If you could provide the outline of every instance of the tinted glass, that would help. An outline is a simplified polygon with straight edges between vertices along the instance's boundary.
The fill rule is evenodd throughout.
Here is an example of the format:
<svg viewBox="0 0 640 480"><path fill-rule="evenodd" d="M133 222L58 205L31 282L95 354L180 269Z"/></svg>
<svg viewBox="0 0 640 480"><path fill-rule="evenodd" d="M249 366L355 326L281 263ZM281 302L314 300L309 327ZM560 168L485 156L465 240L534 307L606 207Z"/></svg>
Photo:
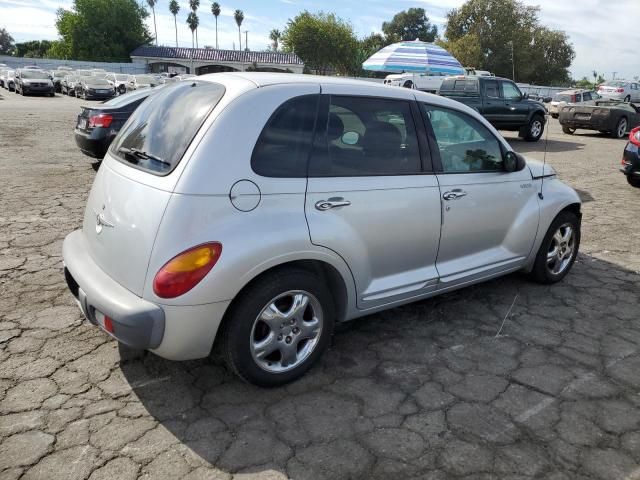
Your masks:
<svg viewBox="0 0 640 480"><path fill-rule="evenodd" d="M207 117L223 96L225 90L221 84L194 81L175 84L162 89L139 106L112 143L111 153L122 161L155 174L164 175L172 171L179 162L193 139ZM143 155L135 155L126 152L134 149L157 158L143 158Z"/></svg>
<svg viewBox="0 0 640 480"><path fill-rule="evenodd" d="M583 101L588 101L592 100L592 96L590 92L587 92L583 94Z"/></svg>
<svg viewBox="0 0 640 480"><path fill-rule="evenodd" d="M115 75L116 80L119 81L127 81L128 79L128 75L124 74L117 74L119 75Z"/></svg>
<svg viewBox="0 0 640 480"><path fill-rule="evenodd" d="M421 169L418 141L410 104L406 101L361 97L331 96L327 125L323 127L318 148L314 149L309 172L309 176L356 176L403 175L419 173Z"/></svg>
<svg viewBox="0 0 640 480"><path fill-rule="evenodd" d="M307 164L312 142L319 95L305 95L289 100L279 107L268 121L259 138L253 151L251 162L252 168L257 174L269 177L306 177Z"/></svg>
<svg viewBox="0 0 640 480"><path fill-rule="evenodd" d="M478 80L472 79L461 79L451 78L443 81L443 82L440 88L440 92L446 92L447 95L453 96L458 95L462 95L477 94L479 90L478 84Z"/></svg>
<svg viewBox="0 0 640 480"><path fill-rule="evenodd" d="M505 100L512 99L510 100L522 98L522 94L515 84L508 82L501 82L503 96Z"/></svg>
<svg viewBox="0 0 640 480"><path fill-rule="evenodd" d="M499 98L500 96L498 88L498 82L496 81L486 81L485 83L484 81L485 89L485 95L486 97L495 98Z"/></svg>
<svg viewBox="0 0 640 480"><path fill-rule="evenodd" d="M491 132L473 117L460 112L422 104L421 107L426 118L433 128L440 153L444 173L463 173L500 171L504 169L501 149L498 141Z"/></svg>

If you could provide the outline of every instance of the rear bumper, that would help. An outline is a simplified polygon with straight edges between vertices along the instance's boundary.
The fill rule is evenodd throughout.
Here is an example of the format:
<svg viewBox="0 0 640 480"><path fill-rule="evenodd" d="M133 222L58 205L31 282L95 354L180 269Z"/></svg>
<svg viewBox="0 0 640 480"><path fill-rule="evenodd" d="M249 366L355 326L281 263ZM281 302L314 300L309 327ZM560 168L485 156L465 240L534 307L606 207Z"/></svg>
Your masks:
<svg viewBox="0 0 640 480"><path fill-rule="evenodd" d="M112 319L113 331L107 332L119 341L133 348L152 349L160 346L164 336L165 326L165 316L162 308L135 295L110 278L93 260L89 253L81 231L75 231L66 237L63 244L63 258L65 266L65 277L69 288L86 318L93 324L106 329L99 321L100 313Z"/></svg>
<svg viewBox="0 0 640 480"><path fill-rule="evenodd" d="M589 130L608 131L612 129L612 128L608 121L605 120L601 121L597 120L583 121L572 119L567 119L560 115L560 124L563 126L575 129L584 129Z"/></svg>
<svg viewBox="0 0 640 480"><path fill-rule="evenodd" d="M86 133L75 128L74 133L75 140L77 145L84 154L92 158L101 159L104 157L113 137L107 136L105 130L101 131L94 129L92 132Z"/></svg>

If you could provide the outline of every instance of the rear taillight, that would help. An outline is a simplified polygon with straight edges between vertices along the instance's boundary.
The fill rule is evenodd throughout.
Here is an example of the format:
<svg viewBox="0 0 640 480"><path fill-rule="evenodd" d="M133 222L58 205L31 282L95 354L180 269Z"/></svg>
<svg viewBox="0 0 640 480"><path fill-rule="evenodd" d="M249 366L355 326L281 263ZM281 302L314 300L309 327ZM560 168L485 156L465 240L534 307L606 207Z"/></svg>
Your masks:
<svg viewBox="0 0 640 480"><path fill-rule="evenodd" d="M617 88L616 91L618 93L624 93L624 89L622 88Z"/></svg>
<svg viewBox="0 0 640 480"><path fill-rule="evenodd" d="M640 127L635 127L637 128L632 129L629 136L629 142L636 146L640 147Z"/></svg>
<svg viewBox="0 0 640 480"><path fill-rule="evenodd" d="M113 116L109 114L99 114L97 115L93 115L89 117L88 126L92 128L95 127L100 127L109 128L113 120Z"/></svg>
<svg viewBox="0 0 640 480"><path fill-rule="evenodd" d="M571 97L571 103L576 103L576 97L577 96L573 95Z"/></svg>
<svg viewBox="0 0 640 480"><path fill-rule="evenodd" d="M158 297L165 298L174 298L184 294L193 288L204 278L217 262L220 257L222 249L222 245L217 242L211 242L194 247L181 253L173 258L162 267L155 276L153 283L153 290Z"/></svg>

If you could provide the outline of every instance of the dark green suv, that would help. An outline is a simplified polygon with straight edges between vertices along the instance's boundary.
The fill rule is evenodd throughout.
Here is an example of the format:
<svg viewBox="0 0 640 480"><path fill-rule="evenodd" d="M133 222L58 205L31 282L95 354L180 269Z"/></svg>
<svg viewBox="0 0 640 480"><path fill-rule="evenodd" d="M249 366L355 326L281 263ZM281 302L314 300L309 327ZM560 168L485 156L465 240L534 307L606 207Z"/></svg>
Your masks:
<svg viewBox="0 0 640 480"><path fill-rule="evenodd" d="M497 129L516 131L527 141L538 141L542 136L546 120L546 110L542 103L529 99L527 94L523 94L513 81L497 77L463 76L445 78L439 91L440 95L459 101L478 111Z"/></svg>

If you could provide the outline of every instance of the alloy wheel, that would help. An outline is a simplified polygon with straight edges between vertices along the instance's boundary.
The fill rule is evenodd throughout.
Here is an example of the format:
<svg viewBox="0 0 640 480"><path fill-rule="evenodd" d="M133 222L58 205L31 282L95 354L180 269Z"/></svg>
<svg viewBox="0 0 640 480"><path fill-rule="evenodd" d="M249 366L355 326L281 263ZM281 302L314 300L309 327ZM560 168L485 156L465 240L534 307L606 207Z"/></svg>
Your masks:
<svg viewBox="0 0 640 480"><path fill-rule="evenodd" d="M622 138L625 136L627 129L627 120L623 117L618 124L617 133L618 138Z"/></svg>
<svg viewBox="0 0 640 480"><path fill-rule="evenodd" d="M317 298L308 292L301 290L293 290L281 294L269 301L255 320L251 331L250 346L252 358L259 367L270 373L282 373L293 369L300 365L312 354L319 342L323 326L323 309Z"/></svg>
<svg viewBox="0 0 640 480"><path fill-rule="evenodd" d="M537 138L541 135L542 131L542 122L539 120L534 120L531 124L531 135L533 138Z"/></svg>
<svg viewBox="0 0 640 480"><path fill-rule="evenodd" d="M569 223L565 223L559 227L553 236L547 254L547 269L554 275L559 275L565 271L572 261L575 247L575 238L573 226Z"/></svg>

